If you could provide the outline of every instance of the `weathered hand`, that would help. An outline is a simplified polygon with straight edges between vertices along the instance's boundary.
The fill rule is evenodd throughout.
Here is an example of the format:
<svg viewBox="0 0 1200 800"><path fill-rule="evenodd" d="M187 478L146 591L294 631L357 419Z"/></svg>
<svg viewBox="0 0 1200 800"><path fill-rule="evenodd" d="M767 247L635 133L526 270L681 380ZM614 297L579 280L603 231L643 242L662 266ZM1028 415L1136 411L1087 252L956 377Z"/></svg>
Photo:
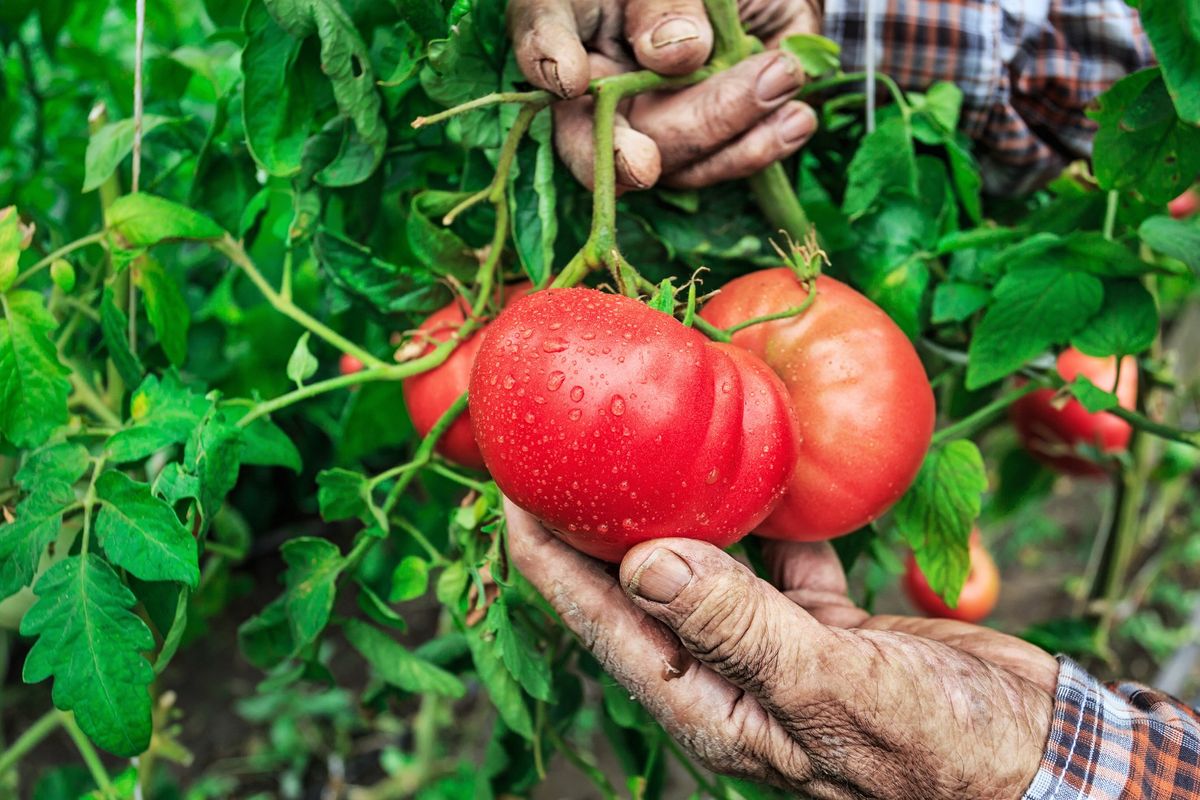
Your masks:
<svg viewBox="0 0 1200 800"><path fill-rule="evenodd" d="M620 189L645 189L659 182L680 188L697 187L752 174L801 148L817 127L813 109L791 98L802 83L802 70L786 53L768 51L754 56L697 85L674 92L648 93L629 100L620 107L614 137L617 184ZM644 68L666 75L684 75L704 65L713 49L713 32L701 0L510 0L509 25L519 65L529 82L573 101L555 103L555 137L560 156L579 180L591 187L593 167L592 98L581 97L591 79ZM739 0L740 13L747 27L771 49L788 34L820 32L819 0Z"/></svg>
<svg viewBox="0 0 1200 800"><path fill-rule="evenodd" d="M1056 660L1032 645L988 629L954 621L868 615L849 601L840 564L830 545L771 542L765 550L779 591L714 546L686 539L653 540L634 547L621 563L619 583L603 566L559 541L526 512L507 504L509 548L513 564L539 589L598 660L696 757L716 772L746 777L818 798L912 798L957 800L1019 798L1037 770L1049 728L1057 670Z"/></svg>

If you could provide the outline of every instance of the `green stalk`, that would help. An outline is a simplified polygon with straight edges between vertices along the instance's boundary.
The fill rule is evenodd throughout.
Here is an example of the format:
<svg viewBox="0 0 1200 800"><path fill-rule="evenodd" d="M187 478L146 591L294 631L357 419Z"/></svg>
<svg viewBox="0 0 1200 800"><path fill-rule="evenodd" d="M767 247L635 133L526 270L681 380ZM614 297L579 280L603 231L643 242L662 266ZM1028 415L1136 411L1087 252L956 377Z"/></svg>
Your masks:
<svg viewBox="0 0 1200 800"><path fill-rule="evenodd" d="M11 289L15 289L30 278L56 261L77 250L90 245L104 242L108 235L107 230L102 230L77 239L62 246L41 259L23 272L15 279Z"/></svg>
<svg viewBox="0 0 1200 800"><path fill-rule="evenodd" d="M812 226L781 163L775 163L748 179L757 203L772 226L785 232L796 241L803 241Z"/></svg>
<svg viewBox="0 0 1200 800"><path fill-rule="evenodd" d="M63 717L62 712L52 708L24 731L0 756L0 777L17 765L23 757L33 749L62 723Z"/></svg>
<svg viewBox="0 0 1200 800"><path fill-rule="evenodd" d="M1014 402L1024 396L1044 387L1034 382L1030 382L1001 396L962 419L935 432L932 438L931 446L935 446L970 435L983 426L989 423L1001 414Z"/></svg>
<svg viewBox="0 0 1200 800"><path fill-rule="evenodd" d="M104 795L110 796L114 793L111 781L95 749L89 739L82 731L75 720L74 715L69 712L61 712L62 725L75 744L96 785Z"/></svg>
<svg viewBox="0 0 1200 800"><path fill-rule="evenodd" d="M130 291L130 271L129 267L117 273L110 255L108 260L107 273L110 279L114 303L122 313L129 314L128 302ZM111 357L107 360L106 373L106 400L109 406L119 414L125 390L124 382ZM98 189L104 226L106 230L110 225L110 209L120 195L121 189L116 170ZM108 120L107 110L104 103L98 103L92 110L88 118L89 135L94 135L105 126Z"/></svg>

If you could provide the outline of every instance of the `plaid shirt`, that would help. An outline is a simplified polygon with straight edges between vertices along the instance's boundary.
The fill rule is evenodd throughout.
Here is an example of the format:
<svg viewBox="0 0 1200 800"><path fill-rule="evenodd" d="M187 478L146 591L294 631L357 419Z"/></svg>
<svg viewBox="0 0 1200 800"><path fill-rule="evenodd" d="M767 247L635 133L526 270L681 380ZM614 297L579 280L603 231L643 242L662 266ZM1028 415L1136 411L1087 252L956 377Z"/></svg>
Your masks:
<svg viewBox="0 0 1200 800"><path fill-rule="evenodd" d="M988 190L995 193L1025 192L1057 174L1070 160L1089 157L1096 124L1084 114L1090 102L1120 78L1152 63L1152 53L1136 12L1122 0L873 0L876 4L876 65L907 90L922 91L938 80L952 80L964 93L961 128L974 139ZM842 61L845 71L864 70L866 37L865 10L868 0L825 0L824 33L842 45Z"/></svg>
<svg viewBox="0 0 1200 800"><path fill-rule="evenodd" d="M1103 685L1069 659L1060 657L1060 668L1050 732L1040 767L1023 800L1118 800L1122 798L1154 800L1192 800L1200 796L1200 714L1174 698L1135 683Z"/></svg>

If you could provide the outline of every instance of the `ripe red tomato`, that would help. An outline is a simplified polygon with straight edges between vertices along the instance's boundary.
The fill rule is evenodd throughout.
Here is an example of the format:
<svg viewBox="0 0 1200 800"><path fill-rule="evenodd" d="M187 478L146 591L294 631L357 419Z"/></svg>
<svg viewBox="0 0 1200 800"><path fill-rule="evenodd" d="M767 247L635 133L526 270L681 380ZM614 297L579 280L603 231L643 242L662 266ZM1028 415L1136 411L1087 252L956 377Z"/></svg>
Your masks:
<svg viewBox="0 0 1200 800"><path fill-rule="evenodd" d="M757 525L777 504L795 460L795 421L783 385L759 359L736 347L714 343L671 317L623 296L578 288L538 292L516 301L487 328L470 381L470 408L480 449L493 478L509 498L541 519L569 544L595 557L617 562L636 542L680 535L727 547Z"/></svg>
<svg viewBox="0 0 1200 800"><path fill-rule="evenodd" d="M1190 188L1168 203L1168 210L1171 216L1176 219L1184 219L1195 215L1200 209L1200 193L1194 188Z"/></svg>
<svg viewBox="0 0 1200 800"><path fill-rule="evenodd" d="M363 363L356 357L345 352L340 358L339 363L339 373L344 376L359 372L364 368Z"/></svg>
<svg viewBox="0 0 1200 800"><path fill-rule="evenodd" d="M1080 476L1105 474L1105 466L1078 454L1078 447L1085 444L1106 453L1119 453L1127 448L1132 429L1129 423L1108 412L1090 413L1073 397L1064 403L1054 403L1055 391L1047 388L1038 390L1019 399L1010 408L1010 418L1024 447L1036 458L1061 473ZM1117 379L1115 357L1097 358L1085 355L1074 348L1068 348L1059 355L1057 362L1058 374L1067 382L1073 381L1077 375L1085 376L1102 389L1111 390ZM1136 404L1138 381L1136 360L1127 356L1122 361L1119 380L1115 393L1121 406L1131 410Z"/></svg>
<svg viewBox="0 0 1200 800"><path fill-rule="evenodd" d="M801 315L749 327L734 334L733 343L761 357L781 377L789 393L799 424L797 461L783 502L756 532L766 537L808 541L828 539L848 533L879 517L906 491L918 472L933 434L935 411L933 395L923 367L909 339L880 308L851 287L823 275L816 280L817 297ZM789 268L758 271L731 281L704 307L701 317L721 328L801 305L808 292Z"/></svg>
<svg viewBox="0 0 1200 800"><path fill-rule="evenodd" d="M471 369L482 340L482 328L478 330L467 339L459 344L445 362L435 368L403 380L403 393L406 407L418 435L425 436L441 416L468 387ZM484 469L484 461L475 440L469 410L458 417L441 436L435 448L438 453L451 461L470 468ZM418 336L425 336L428 342L417 356L423 356L451 337L465 321L468 308L464 300L457 300L433 313L420 326ZM505 287L504 298L507 303L514 295L522 294L531 288L531 283L523 282Z"/></svg>
<svg viewBox="0 0 1200 800"><path fill-rule="evenodd" d="M940 596L934 592L912 555L908 556L904 584L905 591L912 603L926 615L976 623L986 618L995 608L1000 590L1000 576L994 561L982 542L977 529L972 534L969 545L970 561L970 571L963 586L955 608L950 608Z"/></svg>

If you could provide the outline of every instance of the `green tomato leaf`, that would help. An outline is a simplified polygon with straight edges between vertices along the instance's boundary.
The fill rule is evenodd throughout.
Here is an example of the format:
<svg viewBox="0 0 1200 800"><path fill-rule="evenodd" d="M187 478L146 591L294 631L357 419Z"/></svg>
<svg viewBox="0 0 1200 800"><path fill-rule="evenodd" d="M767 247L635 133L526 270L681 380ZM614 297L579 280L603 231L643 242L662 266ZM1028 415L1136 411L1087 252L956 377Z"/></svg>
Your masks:
<svg viewBox="0 0 1200 800"><path fill-rule="evenodd" d="M67 379L70 371L61 364L50 336L57 327L54 317L47 311L42 295L33 291L19 290L0 297L0 308L5 316L0 321L0 434L20 448L44 443L53 431L68 422L67 398L72 387Z"/></svg>
<svg viewBox="0 0 1200 800"><path fill-rule="evenodd" d="M847 216L858 217L865 213L886 193L896 193L913 198L917 197L917 168L911 129L902 117L893 117L880 123L876 130L865 137L852 159L847 171L848 184L843 200L842 210Z"/></svg>
<svg viewBox="0 0 1200 800"><path fill-rule="evenodd" d="M410 555L403 558L396 566L392 572L388 600L393 603L411 600L423 596L428 589L429 577L429 563L416 555Z"/></svg>
<svg viewBox="0 0 1200 800"><path fill-rule="evenodd" d="M1050 268L1014 270L1005 275L995 287L992 302L972 338L968 351L969 361L966 380L967 389L974 390L1008 375L1053 344L1067 341L1100 309L1104 295L1103 283L1094 276L1079 272Z"/></svg>
<svg viewBox="0 0 1200 800"><path fill-rule="evenodd" d="M241 430L241 463L245 465L286 467L299 474L302 468L302 459L299 450L287 434L268 418L260 417Z"/></svg>
<svg viewBox="0 0 1200 800"><path fill-rule="evenodd" d="M1150 248L1169 257L1177 259L1188 265L1196 274L1200 276L1200 218L1177 220L1165 215L1156 215L1145 219L1138 228L1138 236Z"/></svg>
<svg viewBox="0 0 1200 800"><path fill-rule="evenodd" d="M149 746L151 730L151 700L148 688L154 676L150 663L140 654L154 648L154 638L143 620L132 611L137 599L106 562L94 553L69 557L49 568L33 587L38 599L21 621L21 635L38 637L23 665L23 680L30 684L54 677L52 696L56 708L73 711L81 728L100 748L125 759L141 754Z"/></svg>
<svg viewBox="0 0 1200 800"><path fill-rule="evenodd" d="M319 509L322 517L326 522L355 518L366 518L370 514L367 497L369 489L366 477L360 473L339 468L321 471L317 476Z"/></svg>
<svg viewBox="0 0 1200 800"><path fill-rule="evenodd" d="M12 523L0 524L0 598L8 597L32 582L44 552L59 534L65 509L76 500L70 483L55 479L47 479L40 482L16 508Z"/></svg>
<svg viewBox="0 0 1200 800"><path fill-rule="evenodd" d="M495 635L495 641L499 645L502 659L509 672L520 684L526 693L538 700L547 701L551 700L551 678L549 665L536 646L535 638L523 624L511 618L505 596L501 594L488 610L484 626Z"/></svg>
<svg viewBox="0 0 1200 800"><path fill-rule="evenodd" d="M962 322L987 305L991 298L991 292L985 287L975 284L953 281L948 281L938 285L934 291L931 321L936 324L951 322Z"/></svg>
<svg viewBox="0 0 1200 800"><path fill-rule="evenodd" d="M437 274L424 268L399 266L376 257L370 250L325 228L320 228L313 240L313 250L324 272L338 287L382 314L401 312L416 314L426 314L444 305L447 299L446 287L437 279Z"/></svg>
<svg viewBox="0 0 1200 800"><path fill-rule="evenodd" d="M780 48L796 57L805 73L813 77L819 77L837 72L840 67L840 46L832 40L815 34L795 34L784 38L780 44Z"/></svg>
<svg viewBox="0 0 1200 800"><path fill-rule="evenodd" d="M385 682L407 692L457 698L465 696L465 688L460 680L452 674L408 650L385 633L357 619L349 619L343 626L347 641L366 659Z"/></svg>
<svg viewBox="0 0 1200 800"><path fill-rule="evenodd" d="M1149 348L1157 335L1159 327L1159 315L1153 297L1140 282L1132 280L1122 280L1105 283L1103 304L1097 314L1089 320L1086 326L1072 337L1071 343L1085 354L1099 357L1113 355L1119 356L1137 354Z"/></svg>
<svg viewBox="0 0 1200 800"><path fill-rule="evenodd" d="M100 308L100 325L103 342L110 358L124 381L131 385L139 383L145 374L144 368L139 358L130 349L128 341L128 318L116 305L113 298L111 287L105 287Z"/></svg>
<svg viewBox="0 0 1200 800"><path fill-rule="evenodd" d="M14 206L10 206L0 209L0 292L6 292L13 285L18 273L18 264L22 247L23 236L19 224L19 217Z"/></svg>
<svg viewBox="0 0 1200 800"><path fill-rule="evenodd" d="M497 710L502 720L511 730L527 739L533 739L533 722L520 685L505 665L500 650L493 641L485 639L479 625L465 631L466 638L478 676L485 689L490 700Z"/></svg>
<svg viewBox="0 0 1200 800"><path fill-rule="evenodd" d="M337 590L336 583L346 563L338 547L325 539L311 537L301 537L287 541L280 550L287 567L285 575L286 590L284 604L294 646L298 649L316 640L328 622Z"/></svg>
<svg viewBox="0 0 1200 800"><path fill-rule="evenodd" d="M867 296L882 307L911 339L920 334L926 293L931 279L927 252L937 240L937 222L915 202L907 198L894 198L891 202L862 218L856 227L862 238L851 262L851 277Z"/></svg>
<svg viewBox="0 0 1200 800"><path fill-rule="evenodd" d="M402 632L407 630L407 624L402 616L395 611L362 579L356 578L357 587L356 602L359 607L369 618L382 625L394 628Z"/></svg>
<svg viewBox="0 0 1200 800"><path fill-rule="evenodd" d="M448 38L432 41L429 46L428 61L420 75L422 85L429 97L448 108L490 93L511 88L513 76L507 71L504 52L496 52L497 42L507 42L500 19L494 30L482 24L478 8L452 25ZM499 107L491 106L466 113L451 121L449 127L453 135L460 137L466 147L484 149L498 147L502 139L502 113Z"/></svg>
<svg viewBox="0 0 1200 800"><path fill-rule="evenodd" d="M148 247L165 241L182 240L213 240L223 236L224 232L216 223L199 213L187 207L163 198L143 193L120 196L108 209L109 227L116 231L130 247Z"/></svg>
<svg viewBox="0 0 1200 800"><path fill-rule="evenodd" d="M158 261L147 256L140 260L134 270L134 281L142 291L148 318L157 335L161 346L173 365L182 367L187 355L187 336L190 323L190 313L178 283L163 267Z"/></svg>
<svg viewBox="0 0 1200 800"><path fill-rule="evenodd" d="M241 464L241 443L242 429L228 419L227 412L214 406L199 426L193 430L185 446L183 464L185 470L199 479L200 491L199 503L205 529L220 509L225 497L236 483Z"/></svg>
<svg viewBox="0 0 1200 800"><path fill-rule="evenodd" d="M240 626L238 630L239 648L249 662L256 667L266 670L273 668L293 655L297 649L292 636L285 604L285 596L281 596L268 604L259 614L252 617Z"/></svg>
<svg viewBox="0 0 1200 800"><path fill-rule="evenodd" d="M51 482L65 483L69 486L79 480L87 470L90 462L88 450L80 444L67 442L60 442L44 446L28 454L14 478L17 483L31 493L38 491L44 483Z"/></svg>
<svg viewBox="0 0 1200 800"><path fill-rule="evenodd" d="M1185 122L1178 117L1160 70L1152 67L1123 78L1097 99L1098 109L1090 113L1100 125L1093 146L1096 179L1105 190L1135 189L1153 203L1166 203L1186 189L1200 172L1200 127Z"/></svg>
<svg viewBox="0 0 1200 800"><path fill-rule="evenodd" d="M317 361L308 348L310 333L306 330L298 340L288 360L286 372L289 379L296 383L297 387L302 386L316 371L319 365Z"/></svg>
<svg viewBox="0 0 1200 800"><path fill-rule="evenodd" d="M1067 387L1071 393L1084 407L1090 413L1096 413L1110 410L1119 406L1119 399L1112 393L1098 387L1086 376L1078 375Z"/></svg>
<svg viewBox="0 0 1200 800"><path fill-rule="evenodd" d="M96 483L97 496L103 505L94 525L102 547L111 562L145 581L177 581L196 589L199 581L198 551L195 538L179 521L171 507L153 495L148 484L136 482L121 472L109 470L103 473Z"/></svg>
<svg viewBox="0 0 1200 800"><path fill-rule="evenodd" d="M1195 90L1200 83L1200 7L1195 2L1164 0L1130 0L1129 5L1138 9L1141 24L1149 37L1155 54L1162 68L1167 88L1180 117L1194 125L1200 125L1200 94Z"/></svg>
<svg viewBox="0 0 1200 800"><path fill-rule="evenodd" d="M914 483L896 505L893 512L896 526L912 548L918 565L932 587L953 606L970 570L968 543L974 523L981 509L982 495L989 485L983 461L977 446L968 440L957 440L929 451Z"/></svg>
<svg viewBox="0 0 1200 800"><path fill-rule="evenodd" d="M521 148L518 152L515 174L509 186L509 202L512 209L512 235L514 244L524 270L532 282L537 285L552 271L554 263L554 247L558 231L557 208L557 193L554 181L554 157L550 111L545 109L535 116L530 127L531 145Z"/></svg>
<svg viewBox="0 0 1200 800"><path fill-rule="evenodd" d="M177 375L171 370L160 379L153 375L147 376L134 392L130 400L130 426L110 437L106 444L106 453L113 463L125 463L140 460L172 444L185 442L204 417L210 405L209 401L185 387Z"/></svg>
<svg viewBox="0 0 1200 800"><path fill-rule="evenodd" d="M85 157L85 175L82 191L86 193L95 190L113 174L123 159L131 153L133 147L135 120L127 119L108 123L90 136ZM180 119L153 114L145 114L143 118L143 138L161 125L178 123Z"/></svg>
<svg viewBox="0 0 1200 800"><path fill-rule="evenodd" d="M271 17L262 0L251 0L245 10L243 25L246 40L241 59L243 81L242 116L247 145L255 161L271 176L288 177L300 172L301 156L311 121L315 115L313 77L305 64L300 63L301 42L284 31Z"/></svg>
<svg viewBox="0 0 1200 800"><path fill-rule="evenodd" d="M450 274L462 281L470 281L478 266L478 261L469 245L442 223L443 217L471 193L467 193L427 190L413 196L407 224L408 238L414 253L420 262L436 275Z"/></svg>

